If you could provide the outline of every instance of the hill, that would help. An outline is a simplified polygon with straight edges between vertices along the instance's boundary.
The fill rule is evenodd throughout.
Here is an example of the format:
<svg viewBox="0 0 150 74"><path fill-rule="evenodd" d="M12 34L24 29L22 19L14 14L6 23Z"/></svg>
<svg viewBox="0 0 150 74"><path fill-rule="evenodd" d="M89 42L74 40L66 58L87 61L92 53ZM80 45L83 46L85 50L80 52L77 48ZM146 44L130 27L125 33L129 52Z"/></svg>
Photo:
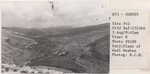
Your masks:
<svg viewBox="0 0 150 74"><path fill-rule="evenodd" d="M51 28L43 29L24 29L19 28L13 30L8 28L3 28L2 36L3 40L2 42L3 51L2 49L3 54L4 62L18 64L24 64L28 66L44 66L61 68L69 70L78 73L108 73L109 71L109 40L110 26L109 22L104 24L97 25L82 27L76 27L72 28L68 27ZM31 34L35 32L36 34ZM8 50L12 52L10 52L6 51ZM36 33L37 31L39 34ZM19 31L22 30L24 31Z"/></svg>
<svg viewBox="0 0 150 74"><path fill-rule="evenodd" d="M43 28L30 28L30 29L19 27L2 27L2 29L5 29L10 31L17 32L19 34L21 34L25 36L32 37L38 37L43 35L54 34L58 34L58 33L63 31L66 30L73 28L70 26L59 26L61 27L57 27Z"/></svg>
<svg viewBox="0 0 150 74"><path fill-rule="evenodd" d="M22 65L26 64L27 62L34 58L38 55L34 50L28 50L28 47L30 47L30 45L37 43L35 42L36 41L30 38L25 37L20 35L18 35L18 33L8 30L4 29L2 29L2 62L5 63L15 64Z"/></svg>
<svg viewBox="0 0 150 74"><path fill-rule="evenodd" d="M42 65L47 66L51 66L63 68L68 69L75 72L84 73L99 73L108 72L109 70L109 31L109 23L106 23L106 24L91 26L75 28L61 32L61 34L51 34L43 36L36 38L36 40L38 43L32 46L33 49L37 49L35 50L44 56L43 57L32 60L30 64L29 65L33 66Z"/></svg>

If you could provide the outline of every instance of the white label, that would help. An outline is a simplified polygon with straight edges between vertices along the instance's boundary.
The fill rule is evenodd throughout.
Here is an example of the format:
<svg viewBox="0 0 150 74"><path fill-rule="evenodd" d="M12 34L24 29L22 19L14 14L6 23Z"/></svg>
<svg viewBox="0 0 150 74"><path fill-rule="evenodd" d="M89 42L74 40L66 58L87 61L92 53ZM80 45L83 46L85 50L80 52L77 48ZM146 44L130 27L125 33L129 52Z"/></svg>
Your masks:
<svg viewBox="0 0 150 74"><path fill-rule="evenodd" d="M111 32L110 46L111 48L110 52L111 58L111 67L114 69L144 69L148 68L148 45L149 39L148 34L149 28L148 19L149 15L147 10L143 10L127 9L122 9L124 10L118 9L114 9L116 10L112 10L111 19L111 28L110 26Z"/></svg>

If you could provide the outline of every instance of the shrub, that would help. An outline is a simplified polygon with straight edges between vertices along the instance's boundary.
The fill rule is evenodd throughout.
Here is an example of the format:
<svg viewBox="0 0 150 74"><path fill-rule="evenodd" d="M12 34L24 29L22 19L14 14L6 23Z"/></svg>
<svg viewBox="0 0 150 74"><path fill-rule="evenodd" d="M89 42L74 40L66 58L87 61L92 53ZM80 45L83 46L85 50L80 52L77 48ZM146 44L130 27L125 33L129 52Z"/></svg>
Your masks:
<svg viewBox="0 0 150 74"><path fill-rule="evenodd" d="M22 71L19 72L23 73L28 73L28 71L22 70Z"/></svg>
<svg viewBox="0 0 150 74"><path fill-rule="evenodd" d="M9 68L5 68L5 71L8 72L9 70Z"/></svg>

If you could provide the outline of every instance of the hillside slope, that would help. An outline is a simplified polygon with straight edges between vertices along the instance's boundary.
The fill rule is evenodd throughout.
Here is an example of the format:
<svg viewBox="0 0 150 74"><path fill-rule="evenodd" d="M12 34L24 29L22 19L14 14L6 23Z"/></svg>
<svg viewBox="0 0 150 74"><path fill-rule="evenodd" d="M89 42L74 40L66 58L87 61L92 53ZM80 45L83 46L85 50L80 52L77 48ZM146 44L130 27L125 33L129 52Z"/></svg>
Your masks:
<svg viewBox="0 0 150 74"><path fill-rule="evenodd" d="M29 38L19 35L19 33L11 31L6 29L2 29L2 62L5 63L16 64L21 65L25 64L29 61L34 58L38 55L34 50L28 50L28 49L30 46L31 45L36 43L35 40L34 40L30 38Z"/></svg>

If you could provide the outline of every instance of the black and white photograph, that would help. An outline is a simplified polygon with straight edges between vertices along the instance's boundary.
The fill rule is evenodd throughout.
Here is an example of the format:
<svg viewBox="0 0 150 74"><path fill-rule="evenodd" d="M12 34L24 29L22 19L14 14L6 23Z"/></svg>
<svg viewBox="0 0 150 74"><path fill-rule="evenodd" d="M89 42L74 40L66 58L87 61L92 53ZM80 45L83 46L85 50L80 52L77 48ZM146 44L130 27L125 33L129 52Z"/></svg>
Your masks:
<svg viewBox="0 0 150 74"><path fill-rule="evenodd" d="M2 1L1 4L1 60L1 73L20 74L20 73L35 74L40 73L45 74L43 73L51 74L74 73L109 73L110 62L110 53L109 55L110 49L110 20L109 22L110 16L110 11L109 4L108 0L55 0L33 1L24 1L26 0L15 1Z"/></svg>

